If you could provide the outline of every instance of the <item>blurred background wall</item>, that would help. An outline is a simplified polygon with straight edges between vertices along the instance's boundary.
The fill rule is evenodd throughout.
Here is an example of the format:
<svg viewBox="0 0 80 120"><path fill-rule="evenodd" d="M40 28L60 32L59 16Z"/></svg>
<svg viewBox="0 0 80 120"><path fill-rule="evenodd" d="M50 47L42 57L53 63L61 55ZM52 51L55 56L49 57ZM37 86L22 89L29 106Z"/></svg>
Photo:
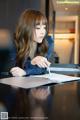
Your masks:
<svg viewBox="0 0 80 120"><path fill-rule="evenodd" d="M40 5L41 1L42 0L33 0L35 1L31 0L0 0L0 28L7 28L11 30L12 31L16 30L15 29L16 24L22 11L23 11L28 8L37 9L39 10L40 8L41 3Z"/></svg>

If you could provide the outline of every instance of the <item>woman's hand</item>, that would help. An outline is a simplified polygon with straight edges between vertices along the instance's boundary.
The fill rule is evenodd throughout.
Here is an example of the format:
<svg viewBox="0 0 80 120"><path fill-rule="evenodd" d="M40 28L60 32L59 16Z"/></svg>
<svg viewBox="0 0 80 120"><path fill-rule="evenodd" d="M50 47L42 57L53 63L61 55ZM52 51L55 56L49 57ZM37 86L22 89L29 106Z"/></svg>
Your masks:
<svg viewBox="0 0 80 120"><path fill-rule="evenodd" d="M11 69L10 72L13 76L22 76L26 75L26 72L22 69L19 67L15 67Z"/></svg>
<svg viewBox="0 0 80 120"><path fill-rule="evenodd" d="M36 65L41 68L48 68L46 67L50 66L51 63L47 60L48 59L42 56L36 56L36 57L32 59L31 63L32 65Z"/></svg>

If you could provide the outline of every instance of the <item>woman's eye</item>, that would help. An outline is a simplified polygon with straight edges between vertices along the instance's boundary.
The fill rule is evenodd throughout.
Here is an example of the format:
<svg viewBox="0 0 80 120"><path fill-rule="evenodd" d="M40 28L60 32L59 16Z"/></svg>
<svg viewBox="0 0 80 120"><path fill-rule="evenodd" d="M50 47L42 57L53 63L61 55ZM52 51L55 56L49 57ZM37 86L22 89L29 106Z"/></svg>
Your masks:
<svg viewBox="0 0 80 120"><path fill-rule="evenodd" d="M40 25L35 25L37 26L34 28L39 29L41 28Z"/></svg>
<svg viewBox="0 0 80 120"><path fill-rule="evenodd" d="M36 29L40 29L40 27L36 27Z"/></svg>
<svg viewBox="0 0 80 120"><path fill-rule="evenodd" d="M37 26L34 28L39 29L46 29L46 26L44 25L42 26Z"/></svg>
<svg viewBox="0 0 80 120"><path fill-rule="evenodd" d="M46 26L43 28L46 29Z"/></svg>

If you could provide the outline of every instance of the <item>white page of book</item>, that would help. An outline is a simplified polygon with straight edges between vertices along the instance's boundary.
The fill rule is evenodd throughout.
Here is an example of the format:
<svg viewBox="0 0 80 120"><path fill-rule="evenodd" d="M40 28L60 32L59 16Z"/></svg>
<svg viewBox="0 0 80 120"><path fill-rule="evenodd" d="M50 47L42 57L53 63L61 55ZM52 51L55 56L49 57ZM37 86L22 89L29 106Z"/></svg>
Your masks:
<svg viewBox="0 0 80 120"><path fill-rule="evenodd" d="M13 86L14 87L28 88L26 89L36 87L44 85L51 83L53 82L45 78L39 77L41 78L37 77L9 77L11 78L6 78L0 79L0 83Z"/></svg>
<svg viewBox="0 0 80 120"><path fill-rule="evenodd" d="M40 77L47 78L52 81L54 82L52 83L58 83L71 81L78 80L80 80L80 77L75 77L61 74L51 73L49 74L37 75L33 77Z"/></svg>
<svg viewBox="0 0 80 120"><path fill-rule="evenodd" d="M80 80L80 77L74 77L60 74L52 73L48 74L38 75L36 75L28 77L13 77L0 79L0 83L7 84L5 85L10 85L16 87L27 88L31 88L40 86L53 83L61 83L70 81L79 80Z"/></svg>

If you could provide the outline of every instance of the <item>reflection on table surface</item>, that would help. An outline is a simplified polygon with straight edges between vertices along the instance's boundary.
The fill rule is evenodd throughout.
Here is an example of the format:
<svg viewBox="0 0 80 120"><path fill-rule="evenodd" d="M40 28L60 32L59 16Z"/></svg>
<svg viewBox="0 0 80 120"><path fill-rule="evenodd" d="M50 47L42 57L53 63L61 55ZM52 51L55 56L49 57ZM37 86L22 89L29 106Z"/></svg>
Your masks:
<svg viewBox="0 0 80 120"><path fill-rule="evenodd" d="M8 111L9 118L12 119L17 119L22 120L20 119L27 120L25 119L32 120L80 120L80 83L79 81L75 81L73 82L69 82L62 84L58 84L54 85L54 84L47 86L43 86L35 88L29 89L24 89L11 86L0 84L0 107L1 105L5 107L4 111Z"/></svg>

